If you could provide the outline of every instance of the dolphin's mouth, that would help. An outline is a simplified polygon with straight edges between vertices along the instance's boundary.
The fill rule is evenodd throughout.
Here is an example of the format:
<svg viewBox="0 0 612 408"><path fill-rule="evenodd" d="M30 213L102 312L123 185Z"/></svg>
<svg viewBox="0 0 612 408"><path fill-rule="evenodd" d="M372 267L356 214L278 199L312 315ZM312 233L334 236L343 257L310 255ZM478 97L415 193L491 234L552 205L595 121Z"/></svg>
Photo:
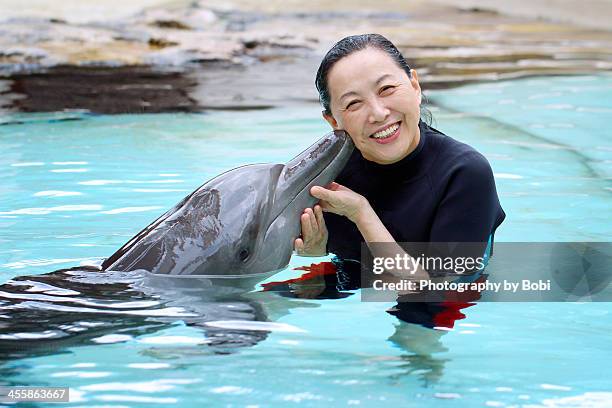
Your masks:
<svg viewBox="0 0 612 408"><path fill-rule="evenodd" d="M277 212L271 219L276 219L277 216L282 213L296 201L300 194L306 190L309 186L315 180L333 164L333 160L315 174L301 189L297 190L293 196L290 201L289 201L281 208ZM271 224L268 227L269 230Z"/></svg>
<svg viewBox="0 0 612 408"><path fill-rule="evenodd" d="M327 163L314 174L310 174L306 177L298 188L292 189L291 198L281 208L276 208L273 214L270 214L270 223L269 228L273 221L289 207L293 205L301 193L315 185L314 181L318 179L321 175L327 172L334 173L333 171L329 171L331 167L338 167L337 174L344 167L345 163L353 149L352 139L343 131L338 131L327 135L326 139L318 142L314 144L308 149L290 161L279 175L277 182L277 190L270 196L275 200L291 189L286 185L291 185L291 180L298 177L300 173L305 172L300 167L308 165L308 160L316 160L318 155L324 154L331 150L331 154L326 157ZM341 143L334 143L333 137L339 139ZM349 154L345 154L346 157L339 157L343 151ZM324 185L332 181L336 174L329 179ZM312 197L313 205L318 200ZM293 166L289 165L294 162Z"/></svg>
<svg viewBox="0 0 612 408"><path fill-rule="evenodd" d="M324 168L323 168L317 173L312 178L301 190L299 190L283 210L285 209L294 203L297 199L300 194L301 193L307 189L308 189L308 194L310 194L310 188L315 185L312 183L322 174L327 171L331 166L332 168L333 161L332 159ZM318 201L318 198L314 200Z"/></svg>

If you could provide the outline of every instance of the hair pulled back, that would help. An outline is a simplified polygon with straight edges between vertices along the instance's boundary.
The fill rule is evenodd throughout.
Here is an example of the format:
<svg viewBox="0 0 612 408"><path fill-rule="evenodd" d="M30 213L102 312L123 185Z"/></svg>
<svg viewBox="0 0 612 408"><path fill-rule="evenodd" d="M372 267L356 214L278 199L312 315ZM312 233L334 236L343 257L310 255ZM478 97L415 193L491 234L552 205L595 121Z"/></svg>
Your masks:
<svg viewBox="0 0 612 408"><path fill-rule="evenodd" d="M318 69L316 76L315 83L319 96L320 102L324 109L324 113L331 115L330 104L330 94L327 80L329 72L336 62L353 53L371 47L382 51L388 54L397 64L402 69L411 77L411 69L407 62L401 53L391 41L379 34L361 34L346 37L337 42L327 53L324 57Z"/></svg>

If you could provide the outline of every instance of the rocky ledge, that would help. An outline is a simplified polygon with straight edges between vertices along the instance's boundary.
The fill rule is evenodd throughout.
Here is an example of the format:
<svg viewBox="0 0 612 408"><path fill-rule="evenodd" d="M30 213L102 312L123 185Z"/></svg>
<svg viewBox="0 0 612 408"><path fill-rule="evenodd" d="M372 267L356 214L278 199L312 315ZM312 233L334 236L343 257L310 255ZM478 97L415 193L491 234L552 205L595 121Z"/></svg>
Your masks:
<svg viewBox="0 0 612 408"><path fill-rule="evenodd" d="M270 0L263 4L254 0L234 0L214 9L202 1L175 1L169 5L147 8L129 17L86 22L65 20L57 17L12 17L0 25L0 111L55 111L67 109L84 109L100 113L133 113L179 111L200 111L210 109L260 109L293 103L317 101L312 80L321 57L334 42L346 35L367 32L378 32L392 39L419 72L424 89L455 86L462 83L540 75L589 73L612 69L612 32L507 15L480 8L463 9L421 1L388 1L377 3L375 9L366 2L298 2Z"/></svg>

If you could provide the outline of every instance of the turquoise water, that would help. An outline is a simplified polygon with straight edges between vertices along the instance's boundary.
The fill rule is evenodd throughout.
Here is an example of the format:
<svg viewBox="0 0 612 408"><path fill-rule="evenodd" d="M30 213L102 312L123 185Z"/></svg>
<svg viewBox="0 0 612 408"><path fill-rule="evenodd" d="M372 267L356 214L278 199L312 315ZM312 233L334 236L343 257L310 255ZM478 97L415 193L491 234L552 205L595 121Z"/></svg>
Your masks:
<svg viewBox="0 0 612 408"><path fill-rule="evenodd" d="M71 405L138 406L348 406L373 407L390 405L424 407L520 406L539 407L612 405L612 383L604 374L612 363L609 335L612 319L608 304L481 303L463 310L466 318L456 321L453 329L435 330L403 322L385 312L393 303L362 303L358 294L339 299L316 300L283 297L268 291L249 294L249 306L258 305L267 321L245 322L243 327L263 334L250 345L219 354L207 345L206 333L179 316L180 310L165 314L166 324L139 331L103 331L91 341L64 343L45 355L5 362L0 381L23 384L71 387ZM19 275L39 274L66 267L100 262L149 222L212 176L244 163L287 161L328 130L314 105L250 112L216 112L208 114L95 116L78 113L12 115L0 118L0 267L1 283ZM612 76L533 78L430 92L436 127L482 151L492 164L502 205L509 216L496 234L497 241L608 241L611 235L612 171L612 140L606 126L612 115ZM293 258L291 267L270 279L278 282L302 274L292 268L327 259ZM41 321L39 335L44 335L45 323Z"/></svg>

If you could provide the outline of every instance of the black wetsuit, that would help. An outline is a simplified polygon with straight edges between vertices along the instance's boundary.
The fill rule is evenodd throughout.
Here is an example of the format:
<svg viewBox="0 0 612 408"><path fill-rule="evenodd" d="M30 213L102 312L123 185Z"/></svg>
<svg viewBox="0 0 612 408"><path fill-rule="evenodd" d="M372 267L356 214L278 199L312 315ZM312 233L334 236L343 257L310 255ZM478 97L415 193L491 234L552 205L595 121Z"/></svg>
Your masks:
<svg viewBox="0 0 612 408"><path fill-rule="evenodd" d="M486 158L470 146L445 135L421 121L419 125L421 139L416 149L399 162L389 165L381 165L365 160L359 151L355 151L336 181L341 184L366 197L378 216L397 242L489 242L492 250L494 232L506 217L499 202L492 170ZM339 267L336 275L326 277L326 281L334 277L337 290L350 290L360 287L360 267L358 262L348 262L349 259L360 260L362 237L355 225L344 217L326 212L325 219L329 231L328 250L338 256L333 262ZM387 312L404 321L420 324L426 327L453 327L455 320L466 317L460 310L472 304L468 298L463 302L404 302L400 296L397 305Z"/></svg>
<svg viewBox="0 0 612 408"><path fill-rule="evenodd" d="M420 140L416 149L398 163L383 165L365 160L357 148L338 178L337 182L366 197L374 210L396 241L401 242L487 242L504 219L505 214L499 202L492 170L486 158L472 147L445 135L421 121L419 125L420 131ZM360 259L360 248L363 238L354 224L346 218L326 212L325 219L329 233L328 250L343 259Z"/></svg>

